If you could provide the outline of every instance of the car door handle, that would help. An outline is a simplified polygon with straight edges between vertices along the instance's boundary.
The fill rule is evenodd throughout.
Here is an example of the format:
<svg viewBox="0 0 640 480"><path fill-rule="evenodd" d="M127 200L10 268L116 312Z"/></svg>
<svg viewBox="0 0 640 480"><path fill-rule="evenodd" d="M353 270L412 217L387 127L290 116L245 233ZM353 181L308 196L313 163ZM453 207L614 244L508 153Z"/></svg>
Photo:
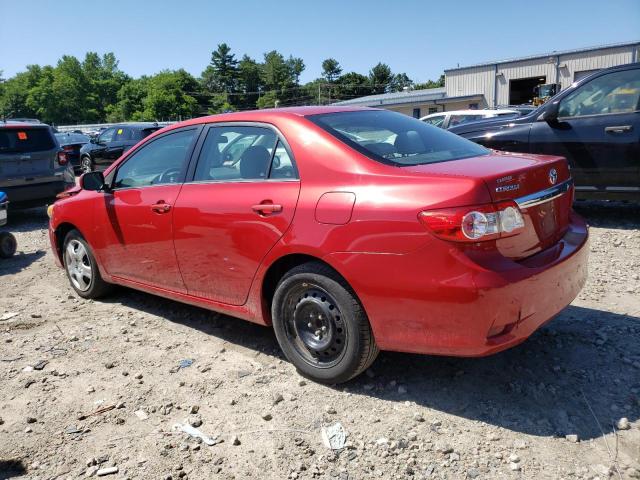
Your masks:
<svg viewBox="0 0 640 480"><path fill-rule="evenodd" d="M161 200L152 205L151 206L151 210L155 212L156 213L168 213L171 209L171 205L170 205L165 202Z"/></svg>
<svg viewBox="0 0 640 480"><path fill-rule="evenodd" d="M622 133L632 131L633 127L632 125L624 125L622 126L615 126L605 127L604 131L608 133Z"/></svg>
<svg viewBox="0 0 640 480"><path fill-rule="evenodd" d="M260 214L265 215L265 214L281 212L283 208L282 205L275 204L271 203L261 203L252 206L252 210Z"/></svg>

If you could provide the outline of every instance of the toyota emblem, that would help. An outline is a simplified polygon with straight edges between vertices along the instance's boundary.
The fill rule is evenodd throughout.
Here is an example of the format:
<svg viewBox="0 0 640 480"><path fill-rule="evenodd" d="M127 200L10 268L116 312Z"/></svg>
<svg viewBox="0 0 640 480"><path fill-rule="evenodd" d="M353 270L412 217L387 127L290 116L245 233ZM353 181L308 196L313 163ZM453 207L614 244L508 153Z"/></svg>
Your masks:
<svg viewBox="0 0 640 480"><path fill-rule="evenodd" d="M555 168L552 168L549 172L549 180L552 185L554 185L557 181L558 176L557 172Z"/></svg>

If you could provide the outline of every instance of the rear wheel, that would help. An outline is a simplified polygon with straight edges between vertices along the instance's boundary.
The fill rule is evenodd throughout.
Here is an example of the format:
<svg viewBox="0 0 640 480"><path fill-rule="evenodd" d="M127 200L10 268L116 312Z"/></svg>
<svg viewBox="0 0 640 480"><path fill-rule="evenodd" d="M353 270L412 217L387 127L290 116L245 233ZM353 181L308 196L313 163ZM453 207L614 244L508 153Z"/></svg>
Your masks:
<svg viewBox="0 0 640 480"><path fill-rule="evenodd" d="M341 383L355 377L371 365L379 352L365 312L349 286L337 273L327 266L319 263L312 262L295 267L284 276L277 286L272 305L272 315L275 332L280 345L287 358L294 364L301 374L321 383Z"/></svg>
<svg viewBox="0 0 640 480"><path fill-rule="evenodd" d="M11 233L7 232L0 232L0 258L8 258L12 257L15 253L17 249L17 242L15 237Z"/></svg>
<svg viewBox="0 0 640 480"><path fill-rule="evenodd" d="M81 159L81 169L82 173L88 173L93 171L94 169L94 165L92 159L88 156L83 156Z"/></svg>
<svg viewBox="0 0 640 480"><path fill-rule="evenodd" d="M105 295L111 291L113 286L102 279L94 256L87 242L77 230L71 230L65 238L63 249L63 259L66 272L72 286L78 295L84 298L93 299L98 298Z"/></svg>

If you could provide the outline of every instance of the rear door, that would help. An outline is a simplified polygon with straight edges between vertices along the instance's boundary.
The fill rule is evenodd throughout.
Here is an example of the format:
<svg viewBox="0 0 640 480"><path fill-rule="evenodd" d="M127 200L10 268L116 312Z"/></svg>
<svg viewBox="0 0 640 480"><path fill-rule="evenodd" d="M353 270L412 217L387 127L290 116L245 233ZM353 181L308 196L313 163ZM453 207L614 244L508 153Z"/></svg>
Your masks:
<svg viewBox="0 0 640 480"><path fill-rule="evenodd" d="M28 183L39 183L52 181L57 179L54 174L57 153L60 149L48 126L11 126L0 129L0 179L6 186Z"/></svg>
<svg viewBox="0 0 640 480"><path fill-rule="evenodd" d="M174 241L179 265L188 293L203 298L234 305L244 305L254 276L263 258L288 229L295 211L300 187L297 171L290 151L283 137L271 127L259 124L251 125L226 124L210 127L203 138L197 163L191 176L192 180L184 185L176 202L173 219L175 232Z"/></svg>
<svg viewBox="0 0 640 480"><path fill-rule="evenodd" d="M107 145L104 155L105 160L112 162L119 158L123 153L128 143L130 143L132 132L130 128L126 127L116 127L112 140Z"/></svg>
<svg viewBox="0 0 640 480"><path fill-rule="evenodd" d="M640 68L612 72L596 77L560 100L557 122L535 121L531 128L530 141L531 153L547 153L565 156L570 163L577 189L585 191L620 192L640 191Z"/></svg>

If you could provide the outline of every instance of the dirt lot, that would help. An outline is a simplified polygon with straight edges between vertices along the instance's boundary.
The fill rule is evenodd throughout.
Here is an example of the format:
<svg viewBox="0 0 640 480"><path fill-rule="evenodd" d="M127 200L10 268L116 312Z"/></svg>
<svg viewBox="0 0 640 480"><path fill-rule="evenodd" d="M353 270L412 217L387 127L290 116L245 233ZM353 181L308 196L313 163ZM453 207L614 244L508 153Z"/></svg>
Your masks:
<svg viewBox="0 0 640 480"><path fill-rule="evenodd" d="M281 356L272 330L123 288L104 302L83 301L74 295L62 270L57 269L49 252L44 210L17 212L11 227L18 237L20 255L0 263L0 478L48 479L93 476L112 466L118 470L105 478L158 479L265 478L449 478L640 478L640 207L583 203L579 208L591 224L590 280L578 299L559 316L520 347L486 359L464 359L383 353L366 374L346 385L333 388L303 380ZM332 451L322 444L321 428L340 423L348 435L345 449ZM188 421L216 441L212 447L174 430L174 425Z"/></svg>

